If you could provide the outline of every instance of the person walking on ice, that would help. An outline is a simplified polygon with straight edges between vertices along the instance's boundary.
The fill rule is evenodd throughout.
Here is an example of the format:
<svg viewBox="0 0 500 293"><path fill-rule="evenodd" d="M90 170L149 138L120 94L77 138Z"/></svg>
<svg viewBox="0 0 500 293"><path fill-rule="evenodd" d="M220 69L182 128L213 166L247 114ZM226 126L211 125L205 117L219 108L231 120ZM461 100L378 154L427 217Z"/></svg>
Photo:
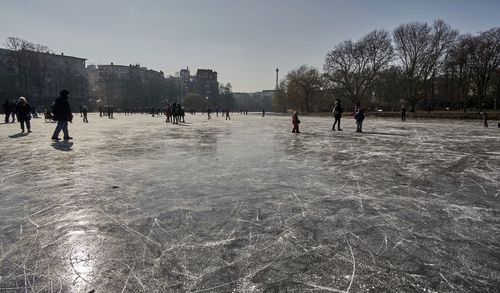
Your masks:
<svg viewBox="0 0 500 293"><path fill-rule="evenodd" d="M365 116L359 102L358 102L356 106L355 107L354 117L356 121L356 124L357 128L356 132L363 132L362 129L363 119L364 121Z"/></svg>
<svg viewBox="0 0 500 293"><path fill-rule="evenodd" d="M483 119L483 125L484 127L488 127L488 116L486 112L482 111L480 114L482 115Z"/></svg>
<svg viewBox="0 0 500 293"><path fill-rule="evenodd" d="M4 104L2 106L4 111L5 117L5 124L9 123L10 115L11 115L11 111L13 111L13 104L12 106L9 100L5 100Z"/></svg>
<svg viewBox="0 0 500 293"><path fill-rule="evenodd" d="M406 112L407 110L406 105L403 104L401 108L401 120L402 122L406 122Z"/></svg>
<svg viewBox="0 0 500 293"><path fill-rule="evenodd" d="M295 110L292 116L292 124L293 126L292 133L300 133L299 128L300 121L298 116L298 112L296 111Z"/></svg>
<svg viewBox="0 0 500 293"><path fill-rule="evenodd" d="M88 119L87 117L88 113L88 109L87 106L83 106L82 108L83 120L84 123L88 123Z"/></svg>
<svg viewBox="0 0 500 293"><path fill-rule="evenodd" d="M53 112L54 120L57 121L57 125L52 136L52 140L56 141L60 140L58 136L62 129L64 136L64 140L69 140L73 138L69 136L68 127L68 122L72 122L73 117L70 105L68 101L69 96L70 92L66 90L62 90L58 98L54 101L52 112Z"/></svg>
<svg viewBox="0 0 500 293"><path fill-rule="evenodd" d="M341 105L340 100L336 100L335 103L335 105L332 112L333 112L334 118L334 123L332 127L332 130L335 131L335 127L337 124L337 129L338 131L342 131L342 128L341 130L340 125L341 115L343 111Z"/></svg>
<svg viewBox="0 0 500 293"><path fill-rule="evenodd" d="M211 114L212 110L210 106L209 108L208 106L207 111L208 120L209 120L213 119L211 118Z"/></svg>
<svg viewBox="0 0 500 293"><path fill-rule="evenodd" d="M27 131L29 133L33 132L31 130L30 124L32 107L31 106L26 100L24 97L20 97L19 100L18 104L16 106L15 111L17 114L18 120L20 123L21 129L23 134L25 131L25 129L24 125L26 125Z"/></svg>

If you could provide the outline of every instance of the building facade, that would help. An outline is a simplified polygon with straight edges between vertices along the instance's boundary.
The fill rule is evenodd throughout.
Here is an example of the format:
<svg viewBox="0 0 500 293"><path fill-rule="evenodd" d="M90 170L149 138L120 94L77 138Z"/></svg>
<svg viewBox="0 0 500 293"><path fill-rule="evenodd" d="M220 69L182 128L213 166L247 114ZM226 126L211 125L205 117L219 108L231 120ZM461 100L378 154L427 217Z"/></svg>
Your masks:
<svg viewBox="0 0 500 293"><path fill-rule="evenodd" d="M172 77L165 77L163 71L157 71L142 67L138 64L132 65L116 65L112 63L108 65L91 65L87 67L87 73L89 77L89 87L92 96L98 105L113 105L116 109L125 108L132 108L157 107L170 102L176 102L179 98L179 79Z"/></svg>
<svg viewBox="0 0 500 293"><path fill-rule="evenodd" d="M219 85L217 79L217 72L209 69L198 69L194 80L193 87L193 91L201 96L208 97L209 100L213 100L218 96L219 92Z"/></svg>
<svg viewBox="0 0 500 293"><path fill-rule="evenodd" d="M86 58L77 57L25 50L21 50L17 51L0 48L0 98L5 99L16 99L20 96L24 96L35 106L43 106L48 107L63 88L70 91L72 100L79 102L85 101L87 94L87 79L85 67Z"/></svg>

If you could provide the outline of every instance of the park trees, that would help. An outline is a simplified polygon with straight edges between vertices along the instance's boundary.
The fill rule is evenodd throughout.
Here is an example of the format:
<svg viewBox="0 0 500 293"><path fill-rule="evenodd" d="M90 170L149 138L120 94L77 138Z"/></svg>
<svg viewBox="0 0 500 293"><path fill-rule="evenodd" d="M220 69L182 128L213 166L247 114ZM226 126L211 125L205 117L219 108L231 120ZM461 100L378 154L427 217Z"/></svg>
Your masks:
<svg viewBox="0 0 500 293"><path fill-rule="evenodd" d="M8 37L5 45L8 50L2 50L0 57L0 93L9 98L13 96L24 96L28 98L33 105L38 105L43 104L47 106L62 88L70 91L74 100L84 102L88 91L87 76L85 72L85 59L60 55L56 55L46 46L34 43L15 37Z"/></svg>
<svg viewBox="0 0 500 293"><path fill-rule="evenodd" d="M355 42L348 40L342 42L327 54L325 61L324 68L331 85L338 89L344 98L355 103L364 97L367 90L375 79L378 72L389 64L393 57L393 49L389 32L382 30L374 30Z"/></svg>
<svg viewBox="0 0 500 293"><path fill-rule="evenodd" d="M286 112L288 105L287 92L286 94L287 88L286 79L282 79L284 80L281 80L274 92L272 98L272 111L275 112Z"/></svg>
<svg viewBox="0 0 500 293"><path fill-rule="evenodd" d="M496 72L500 71L500 28L493 28L477 35L468 38L468 47L470 67L471 77L471 86L477 98L478 107L480 111L482 110L485 98L490 91L491 82Z"/></svg>
<svg viewBox="0 0 500 293"><path fill-rule="evenodd" d="M445 91L444 92L447 97L450 108L459 109L462 105L465 113L468 103L468 99L470 88L471 71L470 64L470 43L472 36L468 34L459 36L449 49L444 63L443 74Z"/></svg>
<svg viewBox="0 0 500 293"><path fill-rule="evenodd" d="M207 98L195 93L189 93L183 100L183 104L186 109L204 110L204 109L208 108L209 104L208 100Z"/></svg>
<svg viewBox="0 0 500 293"><path fill-rule="evenodd" d="M36 44L17 37L8 37L5 44L7 49L12 50L12 52L5 60L6 65L5 68L13 78L11 82L4 85L10 87L9 92L15 93L16 96L24 95L33 98L34 94L40 99L45 95L47 85L46 81L49 70L50 60L48 54L54 53L48 47L40 44Z"/></svg>
<svg viewBox="0 0 500 293"><path fill-rule="evenodd" d="M311 112L313 108L313 99L322 89L324 83L320 75L319 71L315 68L303 65L298 68L289 72L286 76L287 95L287 99L296 105L301 112Z"/></svg>
<svg viewBox="0 0 500 293"><path fill-rule="evenodd" d="M229 82L225 84L221 83L219 85L219 93L216 97L216 101L212 101L212 106L217 107L221 106L225 108L229 108L230 109L234 107L235 103L235 101L232 90L232 86Z"/></svg>
<svg viewBox="0 0 500 293"><path fill-rule="evenodd" d="M437 20L431 25L426 23L416 22L399 25L393 32L393 38L395 46L395 51L399 61L399 65L402 69L403 73L403 77L404 99L409 103L410 111L415 111L415 107L420 100L423 99L428 92L429 84L433 82L440 69L447 51L451 46L459 33L441 20Z"/></svg>

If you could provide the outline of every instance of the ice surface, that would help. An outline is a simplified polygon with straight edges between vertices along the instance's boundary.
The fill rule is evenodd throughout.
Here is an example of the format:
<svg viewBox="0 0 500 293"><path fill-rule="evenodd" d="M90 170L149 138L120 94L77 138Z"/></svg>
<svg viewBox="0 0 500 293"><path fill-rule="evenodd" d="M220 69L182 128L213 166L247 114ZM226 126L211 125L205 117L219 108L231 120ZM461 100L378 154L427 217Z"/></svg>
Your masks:
<svg viewBox="0 0 500 293"><path fill-rule="evenodd" d="M500 287L500 132L494 128L483 129L479 121L422 121L402 123L396 120L366 119L363 134L354 133L353 119L342 119L344 132L331 132L331 118L301 117L301 134L292 134L290 117L233 114L229 122L219 117L209 121L199 114L187 117L187 123L179 125L165 124L164 119L143 115L116 115L114 120L89 114L90 123L84 125L79 118L69 126L74 143L52 143L49 138L55 126L40 119L32 119L33 133L19 136L19 124L0 124L0 292L186 292L498 292Z"/></svg>

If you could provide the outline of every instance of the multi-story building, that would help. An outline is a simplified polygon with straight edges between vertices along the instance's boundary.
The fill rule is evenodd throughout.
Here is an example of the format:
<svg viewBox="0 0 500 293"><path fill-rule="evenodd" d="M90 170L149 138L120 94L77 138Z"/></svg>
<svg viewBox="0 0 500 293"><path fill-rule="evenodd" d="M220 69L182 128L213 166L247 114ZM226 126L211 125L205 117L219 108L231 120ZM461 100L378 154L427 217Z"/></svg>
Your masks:
<svg viewBox="0 0 500 293"><path fill-rule="evenodd" d="M108 65L92 65L87 67L87 73L89 77L89 87L96 101L100 104L110 104L120 108L141 107L159 106L167 102L178 100L178 80L174 81L172 77L165 78L163 71L156 71L142 67L138 64L132 65L116 65L112 63Z"/></svg>
<svg viewBox="0 0 500 293"><path fill-rule="evenodd" d="M194 92L198 94L206 97L210 100L216 98L219 93L219 85L217 79L217 72L209 69L198 69L194 81L193 88Z"/></svg>
<svg viewBox="0 0 500 293"><path fill-rule="evenodd" d="M85 100L87 95L87 87L85 65L86 59L84 58L49 53L24 50L17 51L0 48L0 76L3 80L0 83L0 95L10 99L20 96L25 96L33 105L50 105L54 99L62 89L66 89L70 91L72 100L78 103Z"/></svg>
<svg viewBox="0 0 500 293"><path fill-rule="evenodd" d="M198 69L195 76L191 76L190 72L188 67L185 69L180 69L179 80L180 95L183 99L187 94L192 93L200 95L204 97L208 97L208 99L214 101L219 94L219 84L217 80L217 72L210 69Z"/></svg>

